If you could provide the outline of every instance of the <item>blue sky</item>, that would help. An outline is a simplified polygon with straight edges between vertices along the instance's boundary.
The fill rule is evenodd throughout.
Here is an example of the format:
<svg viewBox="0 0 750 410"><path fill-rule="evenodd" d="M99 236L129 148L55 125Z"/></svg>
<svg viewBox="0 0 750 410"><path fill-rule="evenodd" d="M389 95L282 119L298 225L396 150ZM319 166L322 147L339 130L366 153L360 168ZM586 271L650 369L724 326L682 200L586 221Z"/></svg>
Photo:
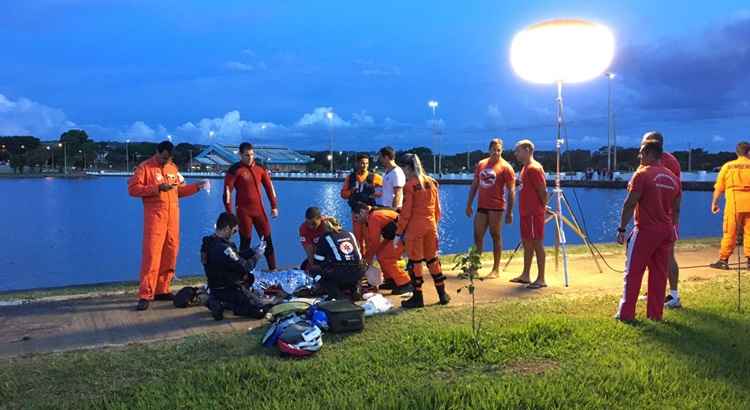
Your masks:
<svg viewBox="0 0 750 410"><path fill-rule="evenodd" d="M171 134L176 142L239 142L275 143L308 149L324 149L329 145L325 111L334 110L335 149L374 149L387 143L400 148L431 144L429 99L437 99L444 153L485 148L488 139L497 135L509 142L528 136L545 149L551 148L554 134L554 87L527 84L513 73L508 57L512 35L529 24L556 17L582 17L608 25L616 35L617 49L612 70L618 74L613 84L618 141L633 146L644 131L657 128L665 134L668 148L675 150L697 145L710 150L732 150L736 140L749 138L750 93L750 5L745 1L381 1L377 2L311 1L197 1L31 0L0 3L0 31L3 61L0 65L0 135L29 134L52 139L69 127L81 127L96 139L158 141ZM607 143L607 83L604 78L565 88L568 131L571 147L595 149Z"/></svg>

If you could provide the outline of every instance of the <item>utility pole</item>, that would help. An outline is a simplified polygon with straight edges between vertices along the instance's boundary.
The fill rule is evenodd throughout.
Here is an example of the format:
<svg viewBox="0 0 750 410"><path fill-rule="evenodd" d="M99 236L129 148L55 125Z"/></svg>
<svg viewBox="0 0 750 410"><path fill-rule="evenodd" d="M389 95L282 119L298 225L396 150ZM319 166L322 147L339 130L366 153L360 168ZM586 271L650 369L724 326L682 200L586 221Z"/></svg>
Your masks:
<svg viewBox="0 0 750 410"><path fill-rule="evenodd" d="M434 100L428 101L428 105L432 110L432 145L433 149L438 148L438 152L440 147L436 147L437 143L436 144L437 139L436 124L436 109L439 105L438 101ZM436 152L432 152L433 162L433 173L438 173L437 155Z"/></svg>

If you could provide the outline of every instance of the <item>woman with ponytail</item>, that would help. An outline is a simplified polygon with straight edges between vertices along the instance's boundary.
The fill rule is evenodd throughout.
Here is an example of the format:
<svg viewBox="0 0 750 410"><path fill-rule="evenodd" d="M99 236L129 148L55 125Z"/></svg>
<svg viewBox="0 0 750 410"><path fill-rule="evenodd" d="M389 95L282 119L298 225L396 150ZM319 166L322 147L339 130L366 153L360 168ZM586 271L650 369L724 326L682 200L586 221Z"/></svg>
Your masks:
<svg viewBox="0 0 750 410"><path fill-rule="evenodd" d="M407 180L403 190L404 194L404 199L397 227L397 236L394 241L394 246L398 246L400 242L404 242L408 258L407 269L414 288L413 297L401 303L403 308L418 308L424 306L422 290L422 263L426 264L435 285L439 298L440 304L445 305L451 300L445 290L445 277L442 272L438 254L438 242L437 225L441 216L438 185L436 181L425 173L419 158L416 154L407 153L401 159L401 166L405 173Z"/></svg>

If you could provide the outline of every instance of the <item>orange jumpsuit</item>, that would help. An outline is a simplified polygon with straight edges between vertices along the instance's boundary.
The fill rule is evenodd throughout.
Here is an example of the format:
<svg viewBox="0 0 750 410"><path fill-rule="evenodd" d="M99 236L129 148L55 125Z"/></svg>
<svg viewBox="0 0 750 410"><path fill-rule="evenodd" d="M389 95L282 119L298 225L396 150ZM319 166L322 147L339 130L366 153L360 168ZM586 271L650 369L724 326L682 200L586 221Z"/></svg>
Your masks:
<svg viewBox="0 0 750 410"><path fill-rule="evenodd" d="M742 229L745 256L750 258L750 159L746 157L740 157L723 165L718 175L714 188L716 192L725 192L725 204L723 218L723 234L720 249L720 258L727 261L735 249L738 230Z"/></svg>
<svg viewBox="0 0 750 410"><path fill-rule="evenodd" d="M409 283L410 279L407 273L398 267L398 261L403 253L404 248L402 243L397 249L392 245L392 240L384 238L384 230L390 224L396 224L399 216L398 212L390 209L373 209L368 216L365 259L368 265L371 265L376 256L384 277L392 279L398 287L403 286Z"/></svg>
<svg viewBox="0 0 750 410"><path fill-rule="evenodd" d="M179 198L192 195L199 191L199 184L185 184L184 179L173 162L169 162L161 166L153 156L137 166L132 177L128 181L128 192L130 196L143 198L144 214L142 260L140 272L140 286L138 294L139 299L154 300L154 295L169 293L172 279L174 275L179 246ZM172 190L161 192L158 186L165 183L175 186Z"/></svg>
<svg viewBox="0 0 750 410"><path fill-rule="evenodd" d="M351 173L345 178L342 189L340 193L341 197L348 200L358 191L361 192L365 186L370 172L366 170L364 172L355 174L356 176L356 181L354 184L350 184ZM357 223L352 219L352 232L356 238L361 251L362 252L366 252L366 242L367 228L365 224ZM372 188L374 192L376 187L382 187L382 176L374 173L372 180ZM372 198L370 205L375 205L374 198Z"/></svg>
<svg viewBox="0 0 750 410"><path fill-rule="evenodd" d="M426 263L436 288L444 288L445 277L442 272L438 255L438 239L437 224L441 217L438 182L429 177L425 177L423 186L419 185L419 180L415 177L408 179L404 187L404 200L397 228L397 235L403 235L409 260L407 266L413 284L416 291L421 291L422 279L422 262Z"/></svg>

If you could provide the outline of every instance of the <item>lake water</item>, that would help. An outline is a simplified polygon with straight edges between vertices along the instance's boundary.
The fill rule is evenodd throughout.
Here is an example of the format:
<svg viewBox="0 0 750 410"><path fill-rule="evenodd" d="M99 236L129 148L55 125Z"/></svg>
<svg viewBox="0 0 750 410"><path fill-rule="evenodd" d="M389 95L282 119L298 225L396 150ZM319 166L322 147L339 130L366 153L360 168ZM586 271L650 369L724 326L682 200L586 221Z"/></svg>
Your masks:
<svg viewBox="0 0 750 410"><path fill-rule="evenodd" d="M86 179L0 179L0 215L2 222L0 232L0 291L127 280L137 280L141 254L142 222L142 205L140 200L128 196L125 177L102 177ZM298 229L307 206L320 206L326 214L336 216L350 227L349 208L339 196L340 184L328 182L275 181L280 204L280 218L271 221L280 266L291 266L300 262L304 255L298 241ZM209 193L203 191L181 201L181 246L177 269L178 276L203 274L199 259L200 237L211 233L217 216L222 210L220 180L212 180L213 188ZM616 232L621 204L625 194L624 190L576 189L582 210L578 211L573 191L565 191L576 213L584 219L591 238L596 242L612 242ZM472 222L463 214L469 186L443 185L440 190L444 216L440 226L441 251L445 253L464 251L472 242ZM681 236L686 237L720 236L721 232L721 216L709 213L710 192L685 192L682 208ZM514 248L520 239L517 217L513 224L504 226L504 248ZM548 243L552 243L552 226L548 224L546 235ZM570 231L567 236L570 243L581 243ZM489 249L490 241L488 237L485 249Z"/></svg>

